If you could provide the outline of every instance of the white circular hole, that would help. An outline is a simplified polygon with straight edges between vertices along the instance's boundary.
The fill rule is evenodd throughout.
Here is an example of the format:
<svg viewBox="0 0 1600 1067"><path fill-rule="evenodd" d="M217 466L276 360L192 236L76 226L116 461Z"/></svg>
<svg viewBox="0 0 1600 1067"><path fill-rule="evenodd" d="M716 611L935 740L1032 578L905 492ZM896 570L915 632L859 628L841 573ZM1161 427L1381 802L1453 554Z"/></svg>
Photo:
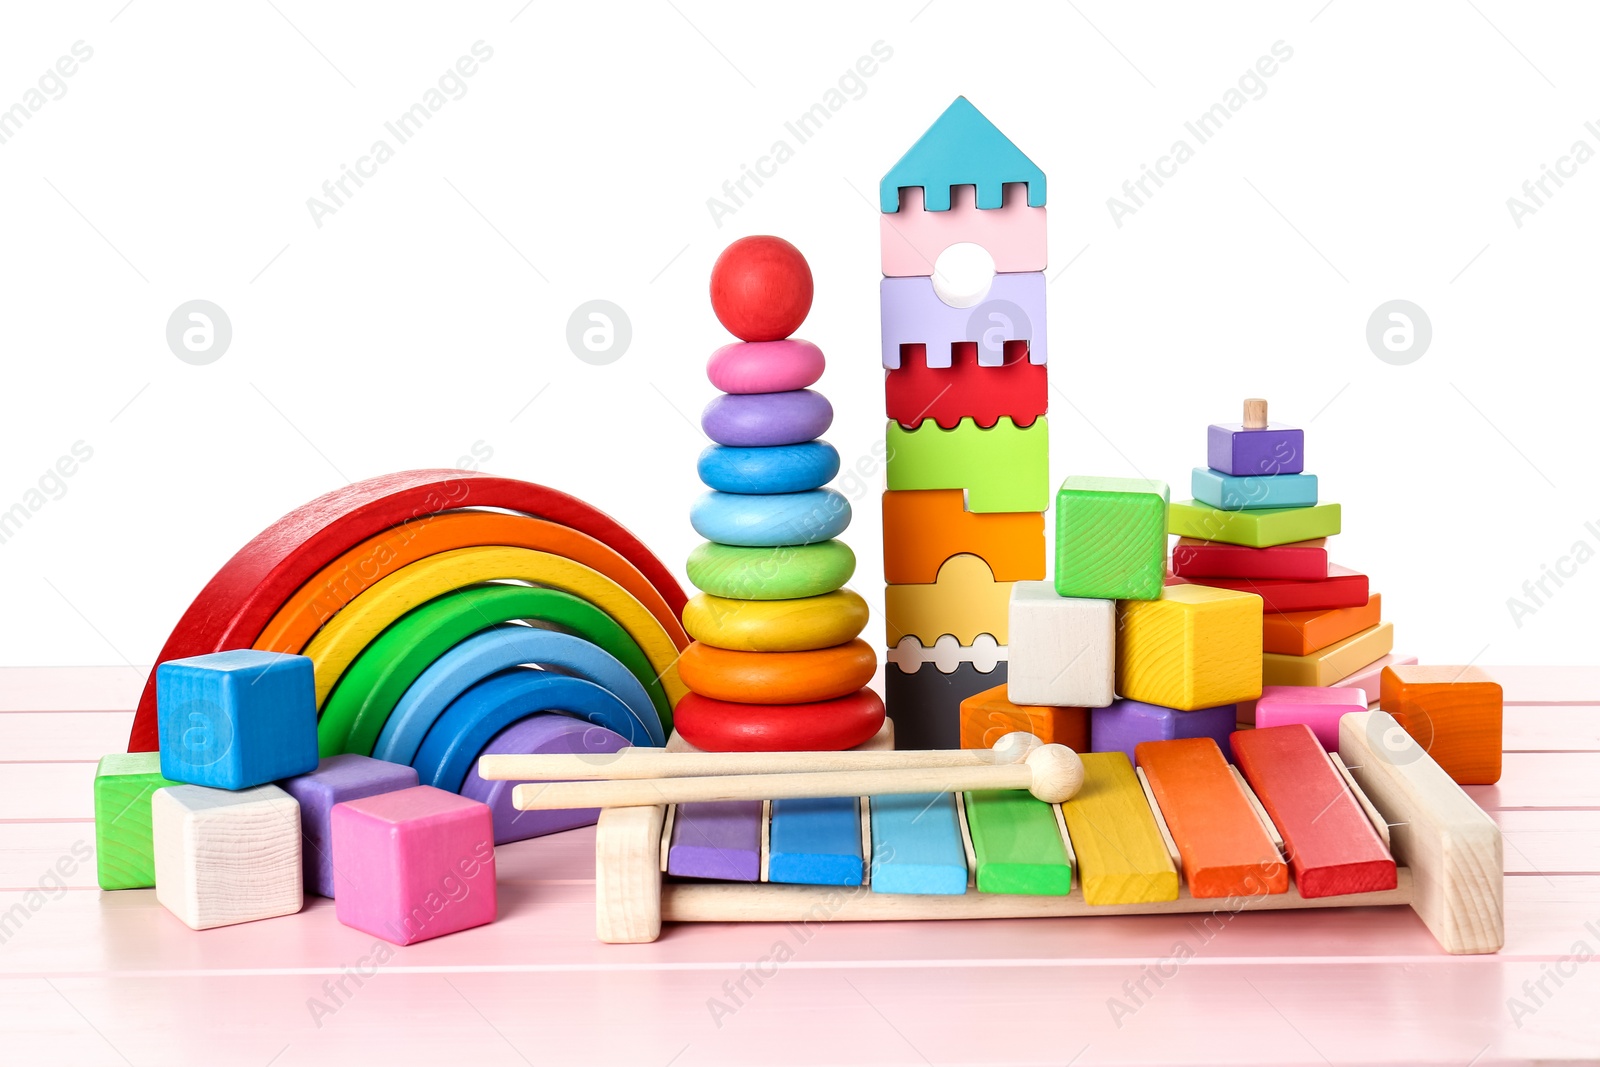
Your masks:
<svg viewBox="0 0 1600 1067"><path fill-rule="evenodd" d="M941 300L949 306L959 308L973 307L983 301L989 293L996 271L994 259L986 249L976 243L963 242L949 245L937 258L932 277L933 288Z"/></svg>

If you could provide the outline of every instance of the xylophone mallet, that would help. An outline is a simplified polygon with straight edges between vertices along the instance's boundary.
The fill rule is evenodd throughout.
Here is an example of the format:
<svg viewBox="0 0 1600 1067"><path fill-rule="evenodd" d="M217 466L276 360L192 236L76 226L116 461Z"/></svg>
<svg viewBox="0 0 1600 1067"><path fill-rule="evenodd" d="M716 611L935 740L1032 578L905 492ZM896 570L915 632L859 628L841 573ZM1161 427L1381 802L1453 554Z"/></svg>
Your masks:
<svg viewBox="0 0 1600 1067"><path fill-rule="evenodd" d="M992 748L918 751L673 752L658 748L625 748L613 753L593 754L486 755L479 759L478 774L486 780L535 781L563 781L641 779L833 771L889 770L916 767L969 767L1019 763L1043 743L1031 733L1016 730L1001 737Z"/></svg>
<svg viewBox="0 0 1600 1067"><path fill-rule="evenodd" d="M513 804L520 810L644 806L715 801L878 795L996 789L1026 789L1040 800L1056 804L1074 796L1083 782L1083 763L1070 748L1052 744L1033 749L1022 763L999 764L992 761L965 766L923 767L693 777L528 783L513 789Z"/></svg>

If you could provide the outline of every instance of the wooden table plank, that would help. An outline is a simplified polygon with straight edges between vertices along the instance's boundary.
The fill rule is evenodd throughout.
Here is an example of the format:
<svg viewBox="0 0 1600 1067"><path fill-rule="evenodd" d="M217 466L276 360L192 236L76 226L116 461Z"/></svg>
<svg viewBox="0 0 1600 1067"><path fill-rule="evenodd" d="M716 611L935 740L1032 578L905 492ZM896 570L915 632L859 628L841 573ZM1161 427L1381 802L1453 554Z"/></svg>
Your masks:
<svg viewBox="0 0 1600 1067"><path fill-rule="evenodd" d="M126 743L133 719L133 711L89 711L85 712L16 712L0 714L0 762L30 761L97 760L103 755L126 751Z"/></svg>
<svg viewBox="0 0 1600 1067"><path fill-rule="evenodd" d="M1487 667L1483 668L1503 687L1505 702L1521 704L1600 704L1600 666L1547 666L1519 665Z"/></svg>

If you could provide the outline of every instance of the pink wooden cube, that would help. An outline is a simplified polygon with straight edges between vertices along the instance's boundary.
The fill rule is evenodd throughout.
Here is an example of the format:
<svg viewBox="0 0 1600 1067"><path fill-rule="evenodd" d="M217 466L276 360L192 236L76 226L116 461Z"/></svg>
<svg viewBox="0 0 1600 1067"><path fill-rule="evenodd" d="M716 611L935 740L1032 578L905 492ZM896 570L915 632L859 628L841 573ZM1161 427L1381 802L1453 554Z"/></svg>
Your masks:
<svg viewBox="0 0 1600 1067"><path fill-rule="evenodd" d="M402 946L494 921L497 909L493 817L488 806L430 786L418 786L335 804L331 818L333 862L341 877L335 904L338 921Z"/></svg>
<svg viewBox="0 0 1600 1067"><path fill-rule="evenodd" d="M1256 703L1254 722L1257 729L1296 723L1306 724L1327 751L1337 751L1339 740L1339 719L1346 713L1367 711L1366 693L1358 687L1266 686Z"/></svg>

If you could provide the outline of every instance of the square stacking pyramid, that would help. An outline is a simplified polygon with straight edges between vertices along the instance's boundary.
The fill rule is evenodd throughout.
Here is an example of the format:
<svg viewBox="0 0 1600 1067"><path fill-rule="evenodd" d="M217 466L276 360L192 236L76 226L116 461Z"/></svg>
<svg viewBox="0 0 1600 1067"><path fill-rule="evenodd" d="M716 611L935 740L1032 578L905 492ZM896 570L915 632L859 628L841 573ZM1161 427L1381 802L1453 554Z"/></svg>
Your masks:
<svg viewBox="0 0 1600 1067"><path fill-rule="evenodd" d="M302 656L246 649L167 661L157 666L157 700L162 774L175 781L230 790L242 790L313 770L318 762L316 697L312 660Z"/></svg>
<svg viewBox="0 0 1600 1067"><path fill-rule="evenodd" d="M1160 595L1165 571L1169 491L1166 483L1148 480L1074 475L1062 482L1056 497L1056 548L1055 591L1062 596L1110 599L1154 599Z"/></svg>
<svg viewBox="0 0 1600 1067"><path fill-rule="evenodd" d="M1183 710L1192 710L1257 699L1261 690L1262 600L1252 594L1192 585L1176 585L1165 588L1160 599L1147 601L1121 601L1117 603L1116 691L1126 698Z"/></svg>

